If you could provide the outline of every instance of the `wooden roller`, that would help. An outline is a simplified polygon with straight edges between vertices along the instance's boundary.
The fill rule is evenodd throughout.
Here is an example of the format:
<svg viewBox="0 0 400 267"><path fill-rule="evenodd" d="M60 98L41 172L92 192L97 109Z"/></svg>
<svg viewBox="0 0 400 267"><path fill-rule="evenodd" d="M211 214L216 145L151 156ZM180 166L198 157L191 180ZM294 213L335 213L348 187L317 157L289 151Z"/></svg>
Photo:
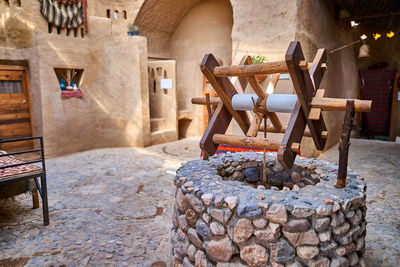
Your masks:
<svg viewBox="0 0 400 267"><path fill-rule="evenodd" d="M347 99L331 98L313 98L311 105L312 108L318 108L324 111L346 111L346 105ZM354 103L356 112L370 112L372 104L372 100L361 100L355 99ZM192 98L192 104L206 105L206 98ZM220 100L217 96L210 99L210 105L217 105Z"/></svg>

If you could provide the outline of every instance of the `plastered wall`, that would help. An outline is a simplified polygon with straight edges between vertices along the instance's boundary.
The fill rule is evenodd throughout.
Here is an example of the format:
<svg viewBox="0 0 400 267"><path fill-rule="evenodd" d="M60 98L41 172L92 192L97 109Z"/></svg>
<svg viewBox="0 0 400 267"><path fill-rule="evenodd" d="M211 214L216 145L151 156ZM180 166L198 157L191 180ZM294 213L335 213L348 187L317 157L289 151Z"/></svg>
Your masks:
<svg viewBox="0 0 400 267"><path fill-rule="evenodd" d="M205 54L211 53L227 65L231 64L232 43L231 34L233 22L232 13L232 8L228 0L207 0L201 2L191 9L183 19L171 37L170 44L170 50L171 58L177 61L177 84L178 106L179 112L185 112L190 115L191 122L186 132L186 136L200 135L202 132L202 106L191 105L191 97L202 96L202 88L203 76L200 69L200 64Z"/></svg>
<svg viewBox="0 0 400 267"><path fill-rule="evenodd" d="M357 98L358 71L352 47L345 48L334 53L330 53L331 50L352 42L352 32L348 29L340 27L334 17L334 12L331 1L309 0L307 1L298 1L298 14L299 14L296 26L296 32L295 39L300 41L304 52L305 58L311 62L319 48L325 48L328 53L328 69L325 73L320 88L326 89L325 96L329 97L344 98ZM338 143L342 129L343 124L344 112L332 111L323 113L329 134L326 149ZM310 156L318 156L320 152L315 149L311 138L303 138L302 146L304 154Z"/></svg>
<svg viewBox="0 0 400 267"><path fill-rule="evenodd" d="M243 54L258 55L264 55L268 61L277 61L284 60L284 56L290 42L294 40L300 41L306 59L311 63L319 47L324 48L328 51L352 41L352 32L339 27L334 18L333 8L328 1L311 0L303 1L256 1L250 0L246 1L232 0L235 21L232 32L233 45L232 52L233 63L238 63ZM328 55L328 70L325 74L323 81L320 87L326 89L326 96L330 97L351 98L357 98L357 70L352 47ZM343 121L343 112L323 112L329 133L326 149L338 143ZM320 153L315 149L312 139L304 137L301 146L302 154L306 156L316 156ZM294 93L292 82L288 80L280 80L277 85L275 93ZM279 118L286 126L291 115L278 113ZM267 133L270 139L280 141L283 135ZM234 124L233 131L240 132L239 128ZM264 83L265 87L268 80Z"/></svg>
<svg viewBox="0 0 400 267"><path fill-rule="evenodd" d="M381 37L377 40L372 39L370 33L369 29L364 29L361 24L360 26L356 28L355 37L358 38L361 34L366 33L371 37L365 41L368 48L368 57L358 57L359 53L360 45L354 46L354 52L356 55L358 68L361 70L367 69L377 64L385 62L387 63L387 68L392 69L397 69L397 72L399 72L400 66L400 41L397 35L397 39L396 36L390 39ZM390 136L394 142L396 136L400 136L400 101L397 101L397 95L395 101L392 105L395 105L392 130Z"/></svg>
<svg viewBox="0 0 400 267"><path fill-rule="evenodd" d="M74 152L101 147L142 146L149 144L150 135L149 104L147 68L147 46L145 37L127 37L126 29L127 20L119 24L106 17L90 16L101 9L89 11L89 33L81 36L67 35L65 29L58 33L56 29L49 33L47 22L39 12L40 1L21 0L21 7L0 5L1 10L0 51L0 62L8 64L25 64L29 68L34 131L34 135L44 135L46 155L51 157ZM58 81L54 72L54 67L85 69L81 86L85 96L81 99L75 98L62 100ZM116 1L122 8L133 9L133 5L122 6L129 1ZM103 6L105 12L107 6Z"/></svg>

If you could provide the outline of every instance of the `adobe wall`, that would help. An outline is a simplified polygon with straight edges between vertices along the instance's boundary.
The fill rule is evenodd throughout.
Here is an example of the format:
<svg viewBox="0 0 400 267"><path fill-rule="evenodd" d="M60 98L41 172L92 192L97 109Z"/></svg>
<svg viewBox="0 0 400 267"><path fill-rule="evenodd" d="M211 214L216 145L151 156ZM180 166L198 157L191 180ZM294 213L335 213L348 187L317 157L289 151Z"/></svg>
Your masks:
<svg viewBox="0 0 400 267"><path fill-rule="evenodd" d="M320 88L326 89L325 96L329 97L346 98L357 98L358 74L354 53L351 46L334 53L329 53L329 51L353 41L351 30L342 29L335 20L333 6L330 5L329 1L310 0L308 1L298 1L298 13L302 15L298 17L295 39L300 41L306 58L311 61L319 48L325 48L328 53L328 69L325 73ZM343 125L344 112L333 111L323 112L323 114L329 134L326 149L338 143ZM315 157L319 155L319 151L315 150L311 138L303 138L302 147L302 152Z"/></svg>
<svg viewBox="0 0 400 267"><path fill-rule="evenodd" d="M390 39L387 38L383 36L377 40L375 40L369 36L369 39L366 40L369 50L368 51L369 56L367 57L357 57L357 61L358 67L361 70L367 69L374 65L384 62L388 64L387 68L392 69L397 69L397 73L400 69L400 41L397 35ZM395 111L395 115L393 124L393 128L391 134L391 138L394 140L396 136L400 136L400 103L398 100L397 103L391 103L396 104ZM360 36L364 33L369 33L369 29L363 29L361 23L356 29L355 36ZM354 52L358 54L355 54L358 56L360 45L354 47Z"/></svg>
<svg viewBox="0 0 400 267"><path fill-rule="evenodd" d="M296 1L291 0L275 1L265 1L249 0L245 1L235 0L231 0L233 9L234 23L232 31L232 58L233 64L238 64L244 55L249 55L253 56L262 55L266 57L266 61L279 61L284 60L284 56L290 42L295 40L297 14L298 14ZM292 82L289 80L279 80L274 93L290 94L294 93ZM291 114L277 113L283 125L287 125ZM271 140L280 142L282 138L282 134L278 134L268 133L267 137ZM241 130L236 123L232 123L232 132L236 134L243 134ZM267 88L268 78L262 84L263 88ZM249 85L245 92L254 93Z"/></svg>
<svg viewBox="0 0 400 267"><path fill-rule="evenodd" d="M326 1L311 0L307 1L262 1L250 0L244 1L232 0L234 15L234 23L232 33L232 53L233 63L237 64L244 54L257 55L264 55L268 61L278 61L283 60L290 41L296 40L300 41L306 59L311 63L319 47L330 50L352 41L352 33L339 27L334 18L333 7ZM320 87L326 89L325 95L329 97L352 98L357 98L357 69L353 51L351 47L328 55L328 70L325 74L323 81ZM343 112L331 112L323 114L329 131L329 136L326 149L338 143L343 121ZM302 155L309 156L317 156L319 152L315 148L311 138L303 138L301 147ZM275 93L294 93L292 82L288 80L279 80ZM277 113L284 125L288 122L290 115ZM269 138L280 141L282 134L268 134ZM239 128L234 125L233 132L240 132Z"/></svg>
<svg viewBox="0 0 400 267"><path fill-rule="evenodd" d="M202 89L203 77L200 68L200 64L205 54L211 53L227 65L231 64L232 45L231 32L233 23L232 16L232 9L229 0L207 0L201 2L191 9L173 33L170 40L170 50L171 58L176 60L178 107L180 112L189 111L191 122L186 132L186 136L194 136L202 134L202 106L195 105L191 104L191 98L203 95Z"/></svg>
<svg viewBox="0 0 400 267"><path fill-rule="evenodd" d="M24 63L28 65L31 77L31 95L35 135L44 135L46 154L51 157L84 150L103 147L136 146L148 145L150 133L150 124L148 106L147 46L145 37L130 37L126 36L127 24L132 23L133 18L124 19L121 13L118 21L102 17L92 16L101 11L100 4L89 1L89 23L89 33L81 37L79 30L76 38L73 33L68 36L64 29L58 34L56 29L49 35L47 22L40 13L40 1L21 0L21 7L12 6L8 7L1 5L1 15L5 24L0 34L0 58L3 63ZM54 71L54 67L85 69L81 87L85 95L82 99L75 98L62 100L59 85ZM134 5L122 5L129 2L137 5L137 1L116 1L111 9L128 9L127 14L133 13ZM103 13L106 14L106 6Z"/></svg>

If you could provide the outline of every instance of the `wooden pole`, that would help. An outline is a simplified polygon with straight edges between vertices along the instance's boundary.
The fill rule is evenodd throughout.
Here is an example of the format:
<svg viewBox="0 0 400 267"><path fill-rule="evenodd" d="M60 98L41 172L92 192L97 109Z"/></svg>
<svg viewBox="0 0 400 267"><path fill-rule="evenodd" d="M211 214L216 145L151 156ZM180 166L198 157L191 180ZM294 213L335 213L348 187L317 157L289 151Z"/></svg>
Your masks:
<svg viewBox="0 0 400 267"><path fill-rule="evenodd" d="M215 134L213 137L213 142L217 144L226 144L242 146L246 146L256 148L265 148L269 150L278 150L280 145L279 143L275 142L259 137L250 137L235 135L231 135Z"/></svg>
<svg viewBox="0 0 400 267"><path fill-rule="evenodd" d="M311 108L318 108L324 111L346 111L346 105L347 99L331 98L316 98L314 97L311 103ZM364 100L354 99L355 109L356 112L370 112L372 104L372 100ZM206 105L206 98L192 98L192 104ZM210 98L210 105L217 105L220 100L218 97Z"/></svg>
<svg viewBox="0 0 400 267"><path fill-rule="evenodd" d="M262 75L278 73L288 73L288 69L285 61L279 61L275 62L268 62L259 64L243 65L238 65L222 66L214 68L214 75L217 77L241 76L247 76Z"/></svg>
<svg viewBox="0 0 400 267"><path fill-rule="evenodd" d="M311 103L311 107L315 108L319 108L323 111L345 111L347 106L347 99L331 98L316 98L314 97ZM356 112L370 112L371 108L372 102L371 100L361 100L355 99L354 102L354 107Z"/></svg>
<svg viewBox="0 0 400 267"><path fill-rule="evenodd" d="M355 105L354 100L347 100L345 117L343 127L339 148L339 163L336 188L344 188L346 184L347 171L348 161L348 153L350 144L350 140L351 128L353 124L355 114L354 105Z"/></svg>

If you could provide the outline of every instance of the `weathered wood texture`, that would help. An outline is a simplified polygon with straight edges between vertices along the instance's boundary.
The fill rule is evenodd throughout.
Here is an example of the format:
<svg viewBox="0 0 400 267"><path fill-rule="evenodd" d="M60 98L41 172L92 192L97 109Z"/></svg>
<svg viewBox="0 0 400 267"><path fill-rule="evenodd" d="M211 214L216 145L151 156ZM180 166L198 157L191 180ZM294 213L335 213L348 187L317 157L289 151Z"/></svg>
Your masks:
<svg viewBox="0 0 400 267"><path fill-rule="evenodd" d="M340 141L339 150L339 161L337 181L336 188L344 188L346 184L347 171L348 161L348 155L350 143L350 138L352 126L354 121L355 113L354 104L354 100L347 100L347 106L345 116L342 133Z"/></svg>
<svg viewBox="0 0 400 267"><path fill-rule="evenodd" d="M252 137L236 135L231 135L215 134L213 138L213 142L220 144L228 144L232 145L245 146L257 148L264 148L270 150L278 150L280 144L277 142L272 141L261 137Z"/></svg>
<svg viewBox="0 0 400 267"><path fill-rule="evenodd" d="M24 67L16 66L8 66L0 65L0 80L14 83L14 87L18 83L21 87L21 91L14 91L11 93L3 93L9 91L5 87L11 85L5 82L0 90L0 139L8 139L33 136L32 135L30 104L28 76ZM32 140L14 143L4 143L2 149L9 151L10 152L20 150L31 149L33 146Z"/></svg>
<svg viewBox="0 0 400 267"><path fill-rule="evenodd" d="M216 134L221 134L225 133L232 119L232 115L225 104L221 101L218 104L200 141L200 147L203 152L205 156L210 156L214 154L218 148L218 144L213 142L213 136ZM212 55L206 55L203 60L201 67L204 74L215 89L214 85L220 88L220 83L227 84L232 94L234 89L228 78L215 78L212 71L218 64L215 59ZM242 90L238 89L241 94L247 85L247 81L244 79L239 80ZM248 57L243 57L241 64L243 64L248 61ZM206 64L211 61L213 65L209 64L207 67ZM249 127L243 132L247 133Z"/></svg>
<svg viewBox="0 0 400 267"><path fill-rule="evenodd" d="M210 84L211 84L223 103L230 113L233 116L244 133L247 133L250 123L249 117L245 111L237 111L233 109L231 103L231 99L234 94L238 93L231 83L229 79L225 77L214 77L214 70L219 64L215 58L212 54L207 54L204 58L201 64L201 69L204 75L208 80Z"/></svg>
<svg viewBox="0 0 400 267"><path fill-rule="evenodd" d="M286 65L285 61L278 61L276 62L268 62L259 64L245 65L240 65L222 66L215 68L214 74L218 77L241 76L248 76L261 75L279 73L288 73L288 69Z"/></svg>
<svg viewBox="0 0 400 267"><path fill-rule="evenodd" d="M315 93L315 89L314 84L319 86L323 75L316 75L320 73L317 68L321 68L321 64L326 62L326 58L325 51L318 53L311 68L314 74L312 82L310 72L306 69L301 71L300 63L304 61L304 56L299 41L290 42L285 58L287 65L298 99L289 121L287 129L282 140L280 148L278 152L278 159L281 165L287 168L291 168L294 162L296 156L296 152L292 150L292 143L300 143L307 123L315 145L318 150L322 150L326 143L326 139L322 137L322 132L327 130L322 115L319 120L309 120L310 104Z"/></svg>
<svg viewBox="0 0 400 267"><path fill-rule="evenodd" d="M346 111L346 103L347 99L333 98L326 98L328 97L319 98L317 94L312 100L311 105L311 109L320 109L323 111ZM370 112L372 104L372 100L364 100L354 99L355 103L355 108L356 112ZM191 100L192 104L206 105L206 98L196 97ZM217 105L220 101L220 97L213 97L209 99L211 105ZM320 90L324 91L324 89L318 89Z"/></svg>

